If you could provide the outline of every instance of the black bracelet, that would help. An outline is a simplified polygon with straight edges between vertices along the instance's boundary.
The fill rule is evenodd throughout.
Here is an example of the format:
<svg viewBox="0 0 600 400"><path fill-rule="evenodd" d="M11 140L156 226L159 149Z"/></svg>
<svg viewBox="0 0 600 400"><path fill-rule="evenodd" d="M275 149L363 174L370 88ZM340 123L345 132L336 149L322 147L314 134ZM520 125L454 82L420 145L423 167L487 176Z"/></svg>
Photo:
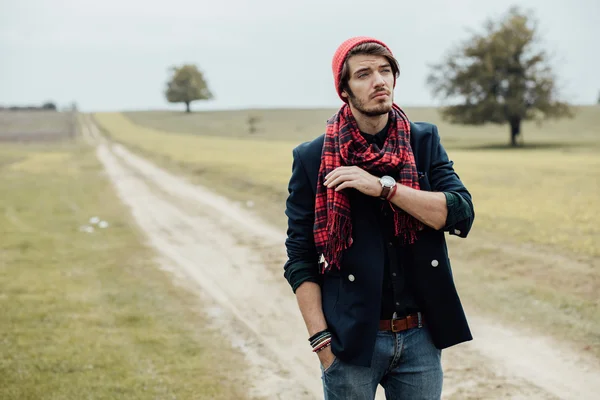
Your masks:
<svg viewBox="0 0 600 400"><path fill-rule="evenodd" d="M311 342L315 339L321 335L325 333L329 333L328 329L325 329L321 331L316 333L307 340L310 342Z"/></svg>
<svg viewBox="0 0 600 400"><path fill-rule="evenodd" d="M332 334L328 332L327 332L317 337L317 338L310 342L311 347L313 347L313 348L319 344L332 337Z"/></svg>

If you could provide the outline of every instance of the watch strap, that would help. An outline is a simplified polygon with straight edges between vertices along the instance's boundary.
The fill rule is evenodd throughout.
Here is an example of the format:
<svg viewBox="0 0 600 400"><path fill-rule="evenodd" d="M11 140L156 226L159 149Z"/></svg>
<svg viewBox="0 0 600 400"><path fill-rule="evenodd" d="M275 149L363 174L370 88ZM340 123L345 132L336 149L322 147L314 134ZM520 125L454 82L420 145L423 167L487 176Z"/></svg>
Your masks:
<svg viewBox="0 0 600 400"><path fill-rule="evenodd" d="M386 198L386 200L390 201L391 199L395 194L397 190L398 186L398 184L395 184L391 189L389 193Z"/></svg>
<svg viewBox="0 0 600 400"><path fill-rule="evenodd" d="M387 199L388 196L391 189L391 187L383 186L382 189L382 193L381 191L380 198L383 199Z"/></svg>

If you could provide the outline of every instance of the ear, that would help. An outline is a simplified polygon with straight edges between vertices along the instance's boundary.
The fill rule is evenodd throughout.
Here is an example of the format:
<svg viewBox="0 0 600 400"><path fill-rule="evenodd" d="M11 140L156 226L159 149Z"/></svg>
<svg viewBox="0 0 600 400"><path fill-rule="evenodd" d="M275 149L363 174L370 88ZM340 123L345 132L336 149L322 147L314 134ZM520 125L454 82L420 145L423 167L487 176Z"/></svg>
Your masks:
<svg viewBox="0 0 600 400"><path fill-rule="evenodd" d="M348 99L349 96L348 95L346 91L342 91L341 94L342 97L346 99Z"/></svg>

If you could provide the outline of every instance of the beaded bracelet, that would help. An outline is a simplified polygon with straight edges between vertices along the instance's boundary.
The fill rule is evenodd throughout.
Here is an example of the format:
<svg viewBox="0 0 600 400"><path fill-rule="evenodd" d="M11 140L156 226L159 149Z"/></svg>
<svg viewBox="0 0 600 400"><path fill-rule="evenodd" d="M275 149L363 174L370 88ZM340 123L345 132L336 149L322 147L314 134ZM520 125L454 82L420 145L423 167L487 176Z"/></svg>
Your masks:
<svg viewBox="0 0 600 400"><path fill-rule="evenodd" d="M315 348L329 340L331 340L331 334L324 336L319 338L312 342L311 343L311 347Z"/></svg>
<svg viewBox="0 0 600 400"><path fill-rule="evenodd" d="M331 345L332 335L327 329L325 329L316 333L309 338L310 345L313 349L313 352L317 353L321 351L325 348Z"/></svg>
<svg viewBox="0 0 600 400"><path fill-rule="evenodd" d="M315 352L317 353L321 351L325 348L331 345L331 339L330 337L328 338L313 348L313 352Z"/></svg>
<svg viewBox="0 0 600 400"><path fill-rule="evenodd" d="M318 353L331 345L331 342L329 342L317 350L312 350L316 353Z"/></svg>

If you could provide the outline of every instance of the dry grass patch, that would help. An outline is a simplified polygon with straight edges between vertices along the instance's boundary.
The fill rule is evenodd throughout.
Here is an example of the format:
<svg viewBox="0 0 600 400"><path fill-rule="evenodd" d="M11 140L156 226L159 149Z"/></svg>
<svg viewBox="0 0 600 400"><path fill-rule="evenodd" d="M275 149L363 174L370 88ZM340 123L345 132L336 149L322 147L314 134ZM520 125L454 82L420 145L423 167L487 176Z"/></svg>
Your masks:
<svg viewBox="0 0 600 400"><path fill-rule="evenodd" d="M226 346L218 334L207 327L196 296L185 289L174 285L170 274L157 267L152 251L142 244L143 239L104 175L92 149L74 143L48 146L3 146L0 152L0 278L0 398L9 400L44 399L175 399L245 399L242 355ZM109 222L109 227L86 233L79 230L93 215Z"/></svg>
<svg viewBox="0 0 600 400"><path fill-rule="evenodd" d="M581 136L569 137L569 143L578 146L561 148L558 141L549 149L506 149L464 150L466 146L473 146L472 127L468 127L461 138L455 125L448 133L441 129L444 142L450 141L450 156L456 163L456 169L472 193L476 202L477 226L519 243L523 241L554 246L563 251L581 252L591 256L600 256L600 247L594 244L600 233L600 208L596 199L600 198L600 148L588 145L589 140L600 147L600 133L595 139L587 124L592 115L584 108L579 123ZM281 139L296 134L279 131L278 140L268 140L275 135L270 129L260 138L239 133L238 137L218 137L211 134L197 135L172 133L181 127L175 124L170 133L133 124L131 120L118 113L95 114L98 124L113 138L172 168L176 167L208 184L213 188L240 200L253 199L267 199L277 205L278 217L282 216L288 181L291 170L291 150L299 142ZM211 133L216 123L212 118L222 118L218 113L200 113L193 116L197 124L204 120ZM274 111L274 126L278 126L284 118L292 119L293 111ZM556 134L554 128L546 128L549 136L546 140L561 140L566 144L566 139ZM232 124L242 118L233 113ZM319 118L330 113L321 110ZM266 215L272 220L273 209ZM298 114L306 118L307 110ZM312 119L305 124L317 125ZM139 121L141 114L134 114ZM298 117L292 121L299 123Z"/></svg>

